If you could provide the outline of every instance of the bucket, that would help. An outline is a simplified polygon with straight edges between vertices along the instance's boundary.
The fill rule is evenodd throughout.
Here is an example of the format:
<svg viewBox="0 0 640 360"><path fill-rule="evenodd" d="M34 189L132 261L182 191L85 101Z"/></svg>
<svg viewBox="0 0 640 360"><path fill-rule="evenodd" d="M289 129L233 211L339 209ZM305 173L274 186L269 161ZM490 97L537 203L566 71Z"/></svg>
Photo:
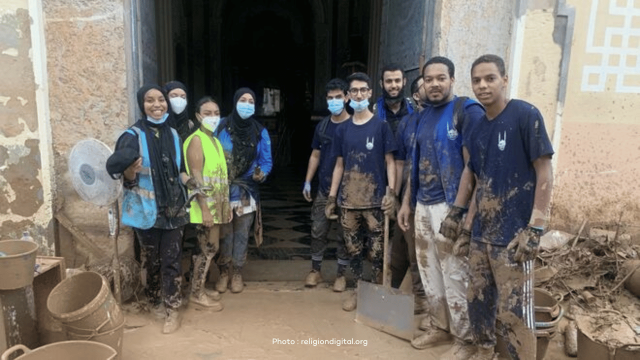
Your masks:
<svg viewBox="0 0 640 360"><path fill-rule="evenodd" d="M0 257L0 290L12 290L21 288L32 284L34 276L34 272L37 252L39 245L35 242L23 240L5 240L0 242L0 253L4 253Z"/></svg>
<svg viewBox="0 0 640 360"><path fill-rule="evenodd" d="M19 351L24 353L15 359L17 360L85 360L90 357L93 360L111 360L115 359L117 354L115 350L107 345L89 341L64 341L43 346L36 349L32 350L23 345L17 345L10 348L1 355L1 360L8 360L9 356Z"/></svg>
<svg viewBox="0 0 640 360"><path fill-rule="evenodd" d="M105 344L116 350L119 355L122 351L122 345L124 325L124 316L111 293L107 282L100 274L93 272L83 272L64 280L52 290L47 300L47 306L53 317L60 320L69 340L89 340Z"/></svg>
<svg viewBox="0 0 640 360"><path fill-rule="evenodd" d="M535 322L550 322L557 318L558 318L560 312L559 299L546 290L538 288L534 288L534 298Z"/></svg>
<svg viewBox="0 0 640 360"><path fill-rule="evenodd" d="M631 344L623 345L617 348L610 347L607 345L593 339L584 333L578 325L578 359L583 360L636 360L640 358L640 345L636 344Z"/></svg>

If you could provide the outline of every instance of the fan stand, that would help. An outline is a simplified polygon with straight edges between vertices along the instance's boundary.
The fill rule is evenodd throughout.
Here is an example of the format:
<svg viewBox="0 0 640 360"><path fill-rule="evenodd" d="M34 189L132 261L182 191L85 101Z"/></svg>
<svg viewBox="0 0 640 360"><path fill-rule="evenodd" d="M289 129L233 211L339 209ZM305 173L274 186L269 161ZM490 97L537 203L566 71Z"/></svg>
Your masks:
<svg viewBox="0 0 640 360"><path fill-rule="evenodd" d="M108 212L109 222L109 233L114 245L114 251L112 269L114 277L114 295L118 305L122 305L121 285L120 270L121 272L118 247L119 225L119 203L117 199L115 202L111 204Z"/></svg>

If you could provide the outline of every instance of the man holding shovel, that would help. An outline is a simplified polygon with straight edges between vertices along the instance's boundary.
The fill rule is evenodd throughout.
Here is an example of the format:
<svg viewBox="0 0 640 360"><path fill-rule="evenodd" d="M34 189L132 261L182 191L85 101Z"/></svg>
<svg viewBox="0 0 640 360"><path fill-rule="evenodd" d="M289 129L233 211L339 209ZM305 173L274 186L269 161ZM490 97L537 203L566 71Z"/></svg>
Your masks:
<svg viewBox="0 0 640 360"><path fill-rule="evenodd" d="M412 341L412 346L422 349L449 342L453 334L454 346L443 358L465 359L474 353L467 303L468 263L465 258L456 257L453 253L453 242L438 232L439 227L455 201L462 172L467 158L463 157L462 139L484 114L483 108L475 101L454 96L452 89L454 82L454 65L448 58L435 57L428 60L422 70L428 103L422 112L419 124L416 129L415 144L411 161L410 191L406 191L398 218L399 224L404 231L408 231L411 198L415 196L415 241L417 261L427 298L427 315L419 326L426 332ZM455 208L461 213L463 208Z"/></svg>
<svg viewBox="0 0 640 360"><path fill-rule="evenodd" d="M353 117L337 128L333 144L334 154L337 158L333 173L331 186L325 209L326 218L336 219L335 209L338 204L341 208L341 222L346 249L351 258L350 266L356 282L362 278L362 262L361 253L365 245L363 239L367 238L370 242L369 250L371 255L374 281L381 283L383 260L383 228L384 214L380 207L384 197L394 195L385 193L386 185L392 189L395 184L395 163L393 154L396 150L396 143L389 124L372 113L369 109L369 100L372 95L370 78L366 74L357 72L347 78L351 100L350 105L354 110ZM357 305L356 291L350 291L342 306L344 311L354 311ZM365 230L363 236L360 230Z"/></svg>

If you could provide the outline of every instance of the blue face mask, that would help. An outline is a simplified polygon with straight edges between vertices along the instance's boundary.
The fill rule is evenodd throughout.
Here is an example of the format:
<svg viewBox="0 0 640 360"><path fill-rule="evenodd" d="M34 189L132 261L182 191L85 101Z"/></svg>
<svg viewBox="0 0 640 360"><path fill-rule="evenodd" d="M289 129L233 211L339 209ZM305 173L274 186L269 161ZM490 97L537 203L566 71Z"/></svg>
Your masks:
<svg viewBox="0 0 640 360"><path fill-rule="evenodd" d="M236 106L236 111L237 109L238 114L242 119L246 119L252 116L255 112L255 105L247 102L238 102Z"/></svg>
<svg viewBox="0 0 640 360"><path fill-rule="evenodd" d="M342 99L330 99L332 100L327 100L328 108L331 113L336 116L342 113L342 112L344 108L344 100Z"/></svg>
<svg viewBox="0 0 640 360"><path fill-rule="evenodd" d="M365 99L359 102L352 99L350 102L350 106L354 109L355 112L361 112L367 109L369 105L369 100L367 99Z"/></svg>
<svg viewBox="0 0 640 360"><path fill-rule="evenodd" d="M164 123L168 117L169 116L166 112L160 120L155 119L150 116L147 116L147 121L148 121L154 124L158 125Z"/></svg>

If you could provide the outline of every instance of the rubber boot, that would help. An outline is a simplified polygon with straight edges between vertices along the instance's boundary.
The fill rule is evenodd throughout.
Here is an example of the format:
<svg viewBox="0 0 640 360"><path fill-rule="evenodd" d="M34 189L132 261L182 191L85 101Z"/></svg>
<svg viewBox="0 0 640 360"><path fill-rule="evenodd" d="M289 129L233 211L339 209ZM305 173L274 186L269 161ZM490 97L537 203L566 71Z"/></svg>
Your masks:
<svg viewBox="0 0 640 360"><path fill-rule="evenodd" d="M179 312L177 309L167 308L165 322L163 328L163 334L169 334L173 333L179 329L181 324L181 317Z"/></svg>

